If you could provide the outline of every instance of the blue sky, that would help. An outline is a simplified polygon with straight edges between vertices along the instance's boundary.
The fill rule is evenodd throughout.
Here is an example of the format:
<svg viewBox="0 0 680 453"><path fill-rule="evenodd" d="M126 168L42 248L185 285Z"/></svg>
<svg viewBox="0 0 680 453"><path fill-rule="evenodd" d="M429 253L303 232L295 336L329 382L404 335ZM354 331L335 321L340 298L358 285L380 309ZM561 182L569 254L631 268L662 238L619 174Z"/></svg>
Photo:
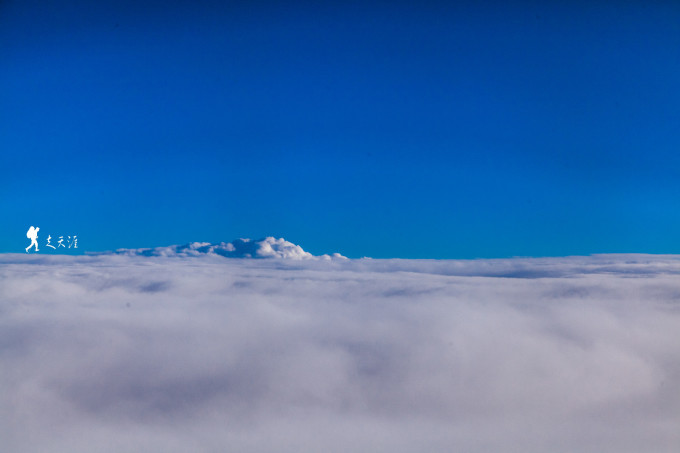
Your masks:
<svg viewBox="0 0 680 453"><path fill-rule="evenodd" d="M239 237L282 236L315 254L339 252L350 257L455 258L564 255L609 252L680 253L680 156L680 6L671 2L564 2L421 3L383 2L304 3L246 2L73 2L48 5L10 0L0 5L0 252L21 252L28 244L25 233L29 225L41 226L41 233L78 235L81 251L180 244L192 241L226 242Z"/></svg>

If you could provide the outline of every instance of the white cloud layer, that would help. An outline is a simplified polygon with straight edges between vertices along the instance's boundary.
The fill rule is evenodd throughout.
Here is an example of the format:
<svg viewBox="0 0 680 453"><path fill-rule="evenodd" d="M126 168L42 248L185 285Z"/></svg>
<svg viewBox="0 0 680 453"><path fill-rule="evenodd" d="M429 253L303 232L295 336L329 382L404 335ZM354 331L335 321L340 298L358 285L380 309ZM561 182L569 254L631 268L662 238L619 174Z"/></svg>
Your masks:
<svg viewBox="0 0 680 453"><path fill-rule="evenodd" d="M175 245L163 247L132 249L120 249L113 253L122 255L137 256L161 256L168 257L172 256L179 257L208 255L235 258L278 258L299 260L304 259L323 259L344 258L341 254L335 253L328 255L315 256L305 251L301 247L282 238L267 237L259 240L239 239L226 243L213 244L205 242L194 242L183 245Z"/></svg>
<svg viewBox="0 0 680 453"><path fill-rule="evenodd" d="M195 257L116 255L90 256L0 255L0 437L3 451L77 453L157 451L168 452L499 452L679 452L680 440L680 257L671 256L621 255L565 258L456 261L400 260L226 260L216 252Z"/></svg>

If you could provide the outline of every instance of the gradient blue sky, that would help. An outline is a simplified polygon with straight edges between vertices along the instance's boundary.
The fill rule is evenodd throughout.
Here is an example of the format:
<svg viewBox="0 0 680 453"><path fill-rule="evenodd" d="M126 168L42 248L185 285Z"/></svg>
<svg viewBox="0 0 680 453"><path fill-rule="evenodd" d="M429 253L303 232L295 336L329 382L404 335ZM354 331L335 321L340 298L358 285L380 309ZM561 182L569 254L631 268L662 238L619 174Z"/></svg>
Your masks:
<svg viewBox="0 0 680 453"><path fill-rule="evenodd" d="M3 1L0 10L0 252L21 252L28 244L25 233L29 225L41 226L41 234L77 234L81 251L177 244L192 241L229 241L238 237L281 236L316 254L336 251L351 257L455 258L562 255L608 252L680 253L680 4L673 2L506 2L459 3L351 2L317 4L296 2L58 2Z"/></svg>

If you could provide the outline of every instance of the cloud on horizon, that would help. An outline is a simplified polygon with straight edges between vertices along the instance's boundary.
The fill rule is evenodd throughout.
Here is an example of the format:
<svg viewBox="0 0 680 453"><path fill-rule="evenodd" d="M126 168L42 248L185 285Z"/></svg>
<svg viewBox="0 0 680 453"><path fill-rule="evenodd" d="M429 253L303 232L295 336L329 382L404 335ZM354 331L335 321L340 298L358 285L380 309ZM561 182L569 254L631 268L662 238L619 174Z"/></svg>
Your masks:
<svg viewBox="0 0 680 453"><path fill-rule="evenodd" d="M134 254L83 256L0 255L0 436L7 451L94 452L144 451L339 452L485 451L562 452L677 452L680 444L680 361L677 354L680 336L680 258L673 256L621 255L557 258L459 261L400 260L224 260L218 252L145 257Z"/></svg>
<svg viewBox="0 0 680 453"><path fill-rule="evenodd" d="M253 240L246 238L237 239L231 242L223 242L216 244L205 242L194 242L183 245L175 245L163 247L131 249L120 248L114 252L90 253L94 255L112 253L131 256L145 256L182 257L208 255L213 256L221 256L231 258L275 258L299 260L304 259L322 259L345 258L338 253L315 256L303 250L301 246L297 245L282 238L267 237L259 240Z"/></svg>

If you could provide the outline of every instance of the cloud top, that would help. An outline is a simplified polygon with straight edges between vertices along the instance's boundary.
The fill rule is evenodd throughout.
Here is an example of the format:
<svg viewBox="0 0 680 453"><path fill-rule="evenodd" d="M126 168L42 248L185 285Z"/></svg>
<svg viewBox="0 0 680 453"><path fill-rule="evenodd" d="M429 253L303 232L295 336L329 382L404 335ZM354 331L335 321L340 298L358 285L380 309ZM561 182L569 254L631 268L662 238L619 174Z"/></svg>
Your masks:
<svg viewBox="0 0 680 453"><path fill-rule="evenodd" d="M472 453L495 451L613 453L680 452L680 278L680 257L639 255L528 259L452 261L416 260L225 259L204 244L149 256L134 253L91 256L0 254L0 436L3 452L105 453L128 451L198 452L235 451L246 453L354 452L391 453L466 451ZM269 256L277 251L276 243L242 252Z"/></svg>
<svg viewBox="0 0 680 453"><path fill-rule="evenodd" d="M237 239L231 242L223 242L216 244L205 242L194 242L183 245L174 245L163 247L131 249L118 249L115 254L131 256L154 256L171 257L176 256L180 257L195 256L221 256L231 258L274 258L298 260L320 259L345 258L338 254L315 256L305 250L300 246L281 238L268 237L258 240L253 240L246 238Z"/></svg>

